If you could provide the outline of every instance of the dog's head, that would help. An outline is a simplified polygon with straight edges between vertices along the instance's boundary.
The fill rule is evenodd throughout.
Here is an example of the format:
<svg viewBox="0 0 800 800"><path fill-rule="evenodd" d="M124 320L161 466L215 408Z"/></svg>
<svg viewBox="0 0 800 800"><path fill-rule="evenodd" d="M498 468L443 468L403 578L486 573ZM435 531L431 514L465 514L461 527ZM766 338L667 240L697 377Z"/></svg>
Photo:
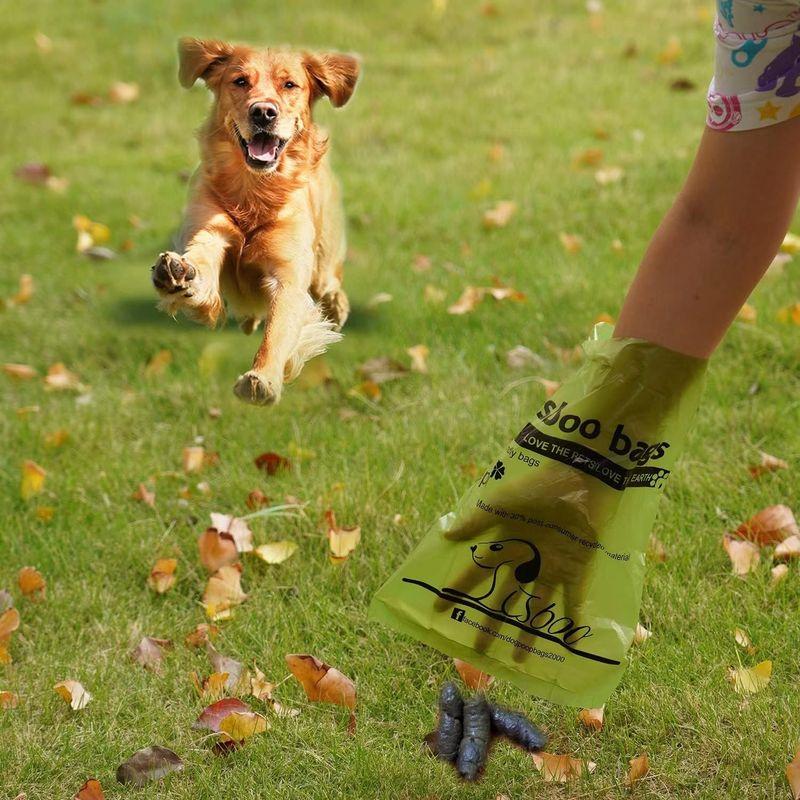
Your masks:
<svg viewBox="0 0 800 800"><path fill-rule="evenodd" d="M201 78L215 95L215 123L238 145L247 168L255 172L272 173L278 168L282 154L292 140L311 124L311 107L320 96L326 95L335 107L344 105L352 95L359 75L359 60L353 56L335 53L317 54L234 45L219 41L184 38L179 41L179 81L187 89Z"/></svg>
<svg viewBox="0 0 800 800"><path fill-rule="evenodd" d="M472 558L475 564L481 568L495 570L504 565L508 564L513 566L515 578L519 583L529 583L537 579L541 566L541 558L538 550L532 543L519 539L507 539L476 544L471 546Z"/></svg>

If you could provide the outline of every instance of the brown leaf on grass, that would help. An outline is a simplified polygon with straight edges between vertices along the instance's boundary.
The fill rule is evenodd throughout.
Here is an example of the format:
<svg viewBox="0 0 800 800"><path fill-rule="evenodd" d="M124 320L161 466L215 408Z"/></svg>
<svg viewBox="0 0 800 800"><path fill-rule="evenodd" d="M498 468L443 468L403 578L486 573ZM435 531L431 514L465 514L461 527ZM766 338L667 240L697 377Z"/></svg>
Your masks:
<svg viewBox="0 0 800 800"><path fill-rule="evenodd" d="M447 312L452 315L461 315L472 312L483 299L484 295L484 290L478 287L472 286L466 286L458 300L453 304L448 307Z"/></svg>
<svg viewBox="0 0 800 800"><path fill-rule="evenodd" d="M100 782L96 779L91 778L85 782L75 795L73 800L106 800Z"/></svg>
<svg viewBox="0 0 800 800"><path fill-rule="evenodd" d="M10 607L0 615L0 664L8 664L12 663L12 658L9 651L9 646L12 634L19 628L20 622L20 615L16 608Z"/></svg>
<svg viewBox="0 0 800 800"><path fill-rule="evenodd" d="M541 367L544 365L543 359L529 348L523 345L517 345L506 352L505 357L507 365L512 369L533 369Z"/></svg>
<svg viewBox="0 0 800 800"><path fill-rule="evenodd" d="M135 491L131 495L132 499L139 501L152 508L155 508L155 491L151 491L144 483L140 483Z"/></svg>
<svg viewBox="0 0 800 800"><path fill-rule="evenodd" d="M102 105L103 101L101 97L94 93L82 90L71 93L70 101L73 105L94 107Z"/></svg>
<svg viewBox="0 0 800 800"><path fill-rule="evenodd" d="M379 356L370 359L359 366L357 372L359 376L365 380L370 381L378 385L405 377L409 374L409 369L397 361L387 356Z"/></svg>
<svg viewBox="0 0 800 800"><path fill-rule="evenodd" d="M276 685L266 679L266 676L255 666L251 681L250 694L268 705L275 715L282 718L292 718L296 717L301 713L300 709L285 707L273 696L273 692L276 687Z"/></svg>
<svg viewBox="0 0 800 800"><path fill-rule="evenodd" d="M205 449L201 446L188 446L183 448L182 455L182 464L183 470L187 473L199 472L203 468L205 461Z"/></svg>
<svg viewBox="0 0 800 800"><path fill-rule="evenodd" d="M201 563L210 572L215 572L224 566L235 563L238 559L239 553L233 538L229 533L219 533L216 528L210 527L198 537L198 547Z"/></svg>
<svg viewBox="0 0 800 800"><path fill-rule="evenodd" d="M565 783L571 780L582 777L588 773L593 773L596 768L596 763L589 761L585 761L566 755L558 755L545 752L533 752L531 756L535 766L546 782L552 782Z"/></svg>
<svg viewBox="0 0 800 800"><path fill-rule="evenodd" d="M117 781L122 784L130 784L140 788L150 782L158 780L170 773L183 770L184 765L182 759L170 749L159 745L154 745L138 751L118 767L116 774Z"/></svg>
<svg viewBox="0 0 800 800"><path fill-rule="evenodd" d="M800 535L800 531L792 511L788 506L780 504L766 507L738 527L734 533L738 537L745 539L760 546L780 542L788 537Z"/></svg>
<svg viewBox="0 0 800 800"><path fill-rule="evenodd" d="M128 104L138 99L140 92L138 84L131 82L115 81L110 86L108 92L108 97L111 102L117 104Z"/></svg>
<svg viewBox="0 0 800 800"><path fill-rule="evenodd" d="M697 84L692 80L686 77L679 77L670 82L669 86L672 91L692 91L697 88Z"/></svg>
<svg viewBox="0 0 800 800"><path fill-rule="evenodd" d="M559 235L559 240L566 252L573 255L579 253L583 247L583 239L578 235L561 232Z"/></svg>
<svg viewBox="0 0 800 800"><path fill-rule="evenodd" d="M740 694L748 695L756 693L760 691L767 686L770 681L772 672L772 661L766 660L751 668L740 667L736 668L729 668L728 675L728 681L732 684L735 691Z"/></svg>
<svg viewBox="0 0 800 800"><path fill-rule="evenodd" d="M31 460L24 460L22 467L22 474L20 486L20 495L22 499L26 501L38 494L43 490L45 478L47 473L44 469L35 462Z"/></svg>
<svg viewBox="0 0 800 800"><path fill-rule="evenodd" d="M423 374L427 374L428 370L427 360L430 352L429 348L423 344L420 344L407 348L406 352L411 359L411 363L410 367L411 371Z"/></svg>
<svg viewBox="0 0 800 800"><path fill-rule="evenodd" d="M792 760L787 766L785 772L787 780L789 784L793 800L800 800L800 750L798 750Z"/></svg>
<svg viewBox="0 0 800 800"><path fill-rule="evenodd" d="M230 657L223 655L208 641L205 647L208 658L215 672L222 673L226 673L228 677L225 684L225 688L232 694L236 694L247 690L250 685L250 678L249 673L245 668L243 664Z"/></svg>
<svg viewBox="0 0 800 800"><path fill-rule="evenodd" d="M667 560L667 552L663 542L653 534L650 535L647 554L654 562L662 563Z"/></svg>
<svg viewBox="0 0 800 800"><path fill-rule="evenodd" d="M505 200L500 200L492 208L485 211L482 219L484 228L489 229L497 229L506 227L516 212L517 208L517 204L513 201Z"/></svg>
<svg viewBox="0 0 800 800"><path fill-rule="evenodd" d="M249 712L250 708L246 703L237 698L224 698L213 703L205 707L192 726L193 729L200 730L206 729L218 733L222 722L229 714L234 713Z"/></svg>
<svg viewBox="0 0 800 800"><path fill-rule="evenodd" d="M144 369L145 376L149 377L153 377L162 375L173 360L173 355L171 350L163 349L156 352L147 362Z"/></svg>
<svg viewBox="0 0 800 800"><path fill-rule="evenodd" d="M478 691L484 691L490 687L494 681L494 677L481 671L463 660L457 658L453 658L453 662L456 669L462 680L468 688Z"/></svg>
<svg viewBox="0 0 800 800"><path fill-rule="evenodd" d="M236 546L237 551L241 553L246 552L250 552L253 548L253 535L246 521L234 516L213 512L210 514L212 527L222 534L227 534L231 536Z"/></svg>
<svg viewBox="0 0 800 800"><path fill-rule="evenodd" d="M161 665L165 655L165 651L172 648L173 644L171 640L145 636L141 640L131 652L130 656L132 660L144 667L158 673L161 669Z"/></svg>
<svg viewBox="0 0 800 800"><path fill-rule="evenodd" d="M644 626L640 623L638 623L634 631L633 640L633 644L639 645L645 643L653 634Z"/></svg>
<svg viewBox="0 0 800 800"><path fill-rule="evenodd" d="M660 52L657 57L658 62L663 65L667 65L674 64L681 56L683 52L680 40L675 36L671 36L668 40L665 46Z"/></svg>
<svg viewBox="0 0 800 800"><path fill-rule="evenodd" d="M46 581L40 572L34 567L27 566L20 569L17 578L20 590L24 596L34 599L44 599L46 588Z"/></svg>
<svg viewBox="0 0 800 800"><path fill-rule="evenodd" d="M62 193L68 188L69 182L67 179L55 176L47 165L39 162L29 162L18 167L14 172L15 177L20 180L31 185L41 186L55 192Z"/></svg>
<svg viewBox="0 0 800 800"><path fill-rule="evenodd" d="M85 708L91 699L90 693L84 688L80 682L72 680L59 681L54 685L53 689L69 705L72 710L81 710Z"/></svg>
<svg viewBox="0 0 800 800"><path fill-rule="evenodd" d="M3 366L3 370L8 376L17 380L29 380L34 378L38 375L38 371L29 365L16 363L5 363Z"/></svg>
<svg viewBox="0 0 800 800"><path fill-rule="evenodd" d="M787 564L779 564L771 569L771 585L774 586L781 582L787 575L789 571Z"/></svg>
<svg viewBox="0 0 800 800"><path fill-rule="evenodd" d="M59 428L44 435L43 439L46 446L52 448L60 448L70 440L70 431L64 428Z"/></svg>
<svg viewBox="0 0 800 800"><path fill-rule="evenodd" d="M800 536L792 535L777 545L774 552L773 556L775 560L785 560L794 559L800 557Z"/></svg>
<svg viewBox="0 0 800 800"><path fill-rule="evenodd" d="M490 147L487 153L489 160L494 163L498 163L504 160L506 155L505 147L499 142L495 142Z"/></svg>
<svg viewBox="0 0 800 800"><path fill-rule="evenodd" d="M23 305L29 302L33 296L35 288L33 277L29 274L22 273L19 278L19 286L18 290L8 301L10 305Z"/></svg>
<svg viewBox="0 0 800 800"><path fill-rule="evenodd" d="M561 386L561 382L554 381L539 377L533 379L544 388L546 397L548 398L552 397Z"/></svg>
<svg viewBox="0 0 800 800"><path fill-rule="evenodd" d="M270 500L259 488L251 491L248 495L246 502L247 507L252 510L256 510L270 504Z"/></svg>
<svg viewBox="0 0 800 800"><path fill-rule="evenodd" d="M577 168L586 167L593 167L597 166L603 161L604 155L603 149L598 147L589 147L575 153L572 159L573 166Z"/></svg>
<svg viewBox="0 0 800 800"><path fill-rule="evenodd" d="M200 623L185 637L184 642L187 647L197 648L198 647L204 647L206 643L212 641L219 633L219 628L212 624L204 623Z"/></svg>
<svg viewBox="0 0 800 800"><path fill-rule="evenodd" d="M229 676L226 672L215 672L203 679L194 671L190 673L190 677L197 692L201 699L208 701L214 701L223 697L226 692L226 686Z"/></svg>
<svg viewBox="0 0 800 800"><path fill-rule="evenodd" d="M602 731L604 719L604 706L597 708L585 708L580 711L578 715L578 720L588 729L596 731Z"/></svg>
<svg viewBox="0 0 800 800"><path fill-rule="evenodd" d="M268 475L272 476L283 470L287 470L291 468L291 462L286 458L274 452L264 452L256 458L254 463L257 468L262 470Z"/></svg>
<svg viewBox="0 0 800 800"><path fill-rule="evenodd" d="M632 788L648 774L649 770L649 760L647 754L645 753L629 760L630 767L625 779L625 784L627 788Z"/></svg>
<svg viewBox="0 0 800 800"><path fill-rule="evenodd" d="M287 665L294 676L301 684L309 700L313 702L326 702L344 706L353 711L356 705L356 691L354 683L341 672L311 655L305 654L287 654L285 658Z"/></svg>
<svg viewBox="0 0 800 800"><path fill-rule="evenodd" d="M147 583L149 587L158 594L164 594L172 588L176 580L177 559L173 558L163 558L156 561L148 576Z"/></svg>
<svg viewBox="0 0 800 800"><path fill-rule="evenodd" d="M46 389L51 390L58 390L62 391L67 390L81 391L85 388L81 383L77 374L71 371L62 363L58 362L50 366L44 379Z"/></svg>
<svg viewBox="0 0 800 800"><path fill-rule="evenodd" d="M35 509L35 514L38 519L44 522L50 522L53 518L55 510L52 506L40 506Z"/></svg>
<svg viewBox="0 0 800 800"><path fill-rule="evenodd" d="M741 322L749 324L755 324L757 320L757 311L755 307L745 302L738 313L736 319Z"/></svg>
<svg viewBox="0 0 800 800"><path fill-rule="evenodd" d="M760 560L760 554L759 547L755 544L749 541L738 539L726 534L722 540L722 544L730 559L733 569L733 573L739 576L745 576L756 568Z"/></svg>
<svg viewBox="0 0 800 800"><path fill-rule="evenodd" d="M421 273L429 271L432 266L432 261L429 256L422 254L416 254L412 261L411 267L414 272Z"/></svg>
<svg viewBox="0 0 800 800"><path fill-rule="evenodd" d="M328 529L329 556L332 564L342 564L360 543L361 533L360 526L343 527L337 524L335 513L331 508L324 513Z"/></svg>
<svg viewBox="0 0 800 800"><path fill-rule="evenodd" d="M232 614L232 609L246 600L247 596L243 591L241 585L241 567L237 565L227 565L219 568L215 574L210 577L206 586L203 597L203 603L207 616L214 621L229 618Z"/></svg>
<svg viewBox="0 0 800 800"><path fill-rule="evenodd" d="M382 396L382 392L380 386L372 380L366 380L347 390L347 394L351 397L365 398L371 401L376 402L380 400Z"/></svg>
<svg viewBox="0 0 800 800"><path fill-rule="evenodd" d="M757 478L764 474L775 471L789 468L789 464L783 460L760 450L760 462L755 465L751 465L747 468L753 478Z"/></svg>
<svg viewBox="0 0 800 800"><path fill-rule="evenodd" d="M9 691L0 691L0 709L5 710L11 710L18 707L20 700L18 695Z"/></svg>
<svg viewBox="0 0 800 800"><path fill-rule="evenodd" d="M296 551L298 547L296 543L288 540L283 540L259 545L252 552L268 564L276 565L282 563L292 556Z"/></svg>

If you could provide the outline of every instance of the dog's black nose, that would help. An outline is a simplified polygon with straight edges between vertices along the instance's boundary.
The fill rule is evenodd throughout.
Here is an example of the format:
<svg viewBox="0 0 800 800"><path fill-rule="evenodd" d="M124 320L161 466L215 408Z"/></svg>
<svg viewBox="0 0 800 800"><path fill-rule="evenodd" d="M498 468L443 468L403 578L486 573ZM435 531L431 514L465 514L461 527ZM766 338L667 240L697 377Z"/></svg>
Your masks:
<svg viewBox="0 0 800 800"><path fill-rule="evenodd" d="M268 102L260 102L252 105L249 112L252 121L257 124L262 125L268 125L276 119L278 115L278 108L274 103Z"/></svg>
<svg viewBox="0 0 800 800"><path fill-rule="evenodd" d="M472 545L470 548L473 553L477 550L477 545Z"/></svg>

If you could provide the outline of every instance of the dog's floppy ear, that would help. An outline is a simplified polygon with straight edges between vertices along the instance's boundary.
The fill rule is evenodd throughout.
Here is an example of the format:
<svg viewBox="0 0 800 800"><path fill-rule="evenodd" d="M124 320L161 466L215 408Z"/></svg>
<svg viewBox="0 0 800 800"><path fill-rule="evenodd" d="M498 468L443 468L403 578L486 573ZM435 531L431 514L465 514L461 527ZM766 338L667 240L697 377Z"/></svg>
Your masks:
<svg viewBox="0 0 800 800"><path fill-rule="evenodd" d="M187 37L179 40L178 44L179 64L179 82L185 88L190 88L199 78L208 81L216 69L224 64L233 53L233 48L230 44L216 40L201 40L194 38Z"/></svg>
<svg viewBox="0 0 800 800"><path fill-rule="evenodd" d="M360 70L360 61L356 56L348 54L332 53L304 53L303 62L312 83L312 101L323 94L328 96L332 105L336 107L343 106L351 97L355 89Z"/></svg>
<svg viewBox="0 0 800 800"><path fill-rule="evenodd" d="M541 559L538 549L531 545L533 552L533 558L530 560L521 564L515 569L514 576L517 581L521 584L533 582L538 577L541 566Z"/></svg>

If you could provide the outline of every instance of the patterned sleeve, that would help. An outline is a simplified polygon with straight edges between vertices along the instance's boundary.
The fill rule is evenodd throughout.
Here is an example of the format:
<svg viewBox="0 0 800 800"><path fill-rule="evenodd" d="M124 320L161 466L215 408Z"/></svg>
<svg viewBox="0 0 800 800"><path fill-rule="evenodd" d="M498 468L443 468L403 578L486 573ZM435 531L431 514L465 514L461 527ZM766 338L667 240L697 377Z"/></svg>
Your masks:
<svg viewBox="0 0 800 800"><path fill-rule="evenodd" d="M800 0L718 0L714 29L717 43L715 74L709 88L707 125L712 129L724 131L753 129L775 124L800 115Z"/></svg>

